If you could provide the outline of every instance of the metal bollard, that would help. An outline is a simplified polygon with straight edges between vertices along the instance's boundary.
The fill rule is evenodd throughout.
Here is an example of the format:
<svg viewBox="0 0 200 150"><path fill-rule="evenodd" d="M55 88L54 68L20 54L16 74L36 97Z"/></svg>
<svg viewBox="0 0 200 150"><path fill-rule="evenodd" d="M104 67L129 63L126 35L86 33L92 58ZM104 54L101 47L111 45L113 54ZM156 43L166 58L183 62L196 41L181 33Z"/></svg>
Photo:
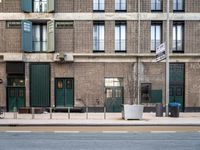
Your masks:
<svg viewBox="0 0 200 150"><path fill-rule="evenodd" d="M50 119L52 119L53 118L52 113L52 108L50 106Z"/></svg>
<svg viewBox="0 0 200 150"><path fill-rule="evenodd" d="M68 107L68 119L70 119L70 107Z"/></svg>
<svg viewBox="0 0 200 150"><path fill-rule="evenodd" d="M106 119L106 107L104 105L104 119Z"/></svg>
<svg viewBox="0 0 200 150"><path fill-rule="evenodd" d="M32 106L31 111L32 109L32 119L35 119L35 110Z"/></svg>
<svg viewBox="0 0 200 150"><path fill-rule="evenodd" d="M14 113L13 118L16 119L17 119L17 108L15 106L13 109Z"/></svg>
<svg viewBox="0 0 200 150"><path fill-rule="evenodd" d="M88 119L88 107L86 107L86 119Z"/></svg>

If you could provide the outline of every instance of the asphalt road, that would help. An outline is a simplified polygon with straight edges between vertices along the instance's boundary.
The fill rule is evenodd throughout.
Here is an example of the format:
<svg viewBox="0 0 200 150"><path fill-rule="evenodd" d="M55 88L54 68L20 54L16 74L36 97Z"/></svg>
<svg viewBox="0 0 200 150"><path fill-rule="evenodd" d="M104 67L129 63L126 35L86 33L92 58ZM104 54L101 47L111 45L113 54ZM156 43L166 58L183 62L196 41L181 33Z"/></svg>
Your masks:
<svg viewBox="0 0 200 150"><path fill-rule="evenodd" d="M31 132L31 133L19 131L20 132L14 131L16 132L0 132L0 150L200 150L200 132L175 132L163 133L157 132L129 133L131 132L125 133L113 133L109 132L103 133L104 132L98 133L87 133L79 132L75 133L41 132Z"/></svg>

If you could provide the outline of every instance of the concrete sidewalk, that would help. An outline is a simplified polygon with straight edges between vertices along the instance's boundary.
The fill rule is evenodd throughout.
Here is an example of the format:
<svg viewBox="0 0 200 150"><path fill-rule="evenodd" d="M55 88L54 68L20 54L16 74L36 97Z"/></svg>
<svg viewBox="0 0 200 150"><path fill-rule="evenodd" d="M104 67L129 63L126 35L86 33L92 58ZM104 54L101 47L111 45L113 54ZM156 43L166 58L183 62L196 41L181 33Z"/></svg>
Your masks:
<svg viewBox="0 0 200 150"><path fill-rule="evenodd" d="M155 113L144 113L143 118L142 120L123 120L122 118L122 114L120 113L107 113L106 115L106 119L104 119L104 114L102 113L89 113L88 116L88 120L87 118L87 114L83 113L74 113L70 114L70 119L68 118L68 114L66 113L53 113L53 117L54 118L50 119L50 115L49 113L41 114L36 114L32 120L32 114L17 114L17 119L13 119L15 114L11 113L6 113L4 119L0 119L0 126L200 126L200 113L180 113L180 117L178 118L164 117L155 117Z"/></svg>

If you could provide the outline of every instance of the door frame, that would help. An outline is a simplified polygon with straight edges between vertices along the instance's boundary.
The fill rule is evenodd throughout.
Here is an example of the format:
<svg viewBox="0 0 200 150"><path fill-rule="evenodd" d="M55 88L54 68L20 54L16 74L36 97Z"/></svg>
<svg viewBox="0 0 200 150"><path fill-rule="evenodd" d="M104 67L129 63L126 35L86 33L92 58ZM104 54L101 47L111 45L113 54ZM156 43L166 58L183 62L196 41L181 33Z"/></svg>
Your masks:
<svg viewBox="0 0 200 150"><path fill-rule="evenodd" d="M74 95L75 91L75 88L74 84L75 86L75 81L73 77L54 77L54 96L55 94L54 100L55 108L56 106L56 96L57 98L56 89L56 81L57 79L61 79L65 80L68 79L72 79L73 81L73 108L75 103L74 97L75 93Z"/></svg>
<svg viewBox="0 0 200 150"><path fill-rule="evenodd" d="M184 83L183 83L183 106L182 106L182 110L181 111L185 112L185 84L186 84L186 78L185 78L185 74L186 72L185 71L187 70L185 68L186 65L185 65L185 63L182 62L177 62L177 63L175 62L170 63L170 66L171 64L182 64L183 65L183 78L184 80L183 81ZM170 88L170 81L169 81L169 88ZM169 72L170 72L170 69ZM170 92L170 91L169 92ZM169 93L170 94L170 93Z"/></svg>

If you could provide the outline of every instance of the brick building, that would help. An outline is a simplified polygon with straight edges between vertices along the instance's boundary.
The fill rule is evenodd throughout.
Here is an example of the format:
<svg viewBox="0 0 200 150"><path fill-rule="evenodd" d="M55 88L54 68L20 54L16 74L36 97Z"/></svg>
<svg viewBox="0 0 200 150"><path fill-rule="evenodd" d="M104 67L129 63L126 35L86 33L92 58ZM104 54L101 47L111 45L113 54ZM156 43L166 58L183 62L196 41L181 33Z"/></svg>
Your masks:
<svg viewBox="0 0 200 150"><path fill-rule="evenodd" d="M167 18L166 7L166 0L0 0L0 106L7 106L7 111L13 111L13 107L48 107L52 106L61 107L80 107L86 105L90 107L103 107L105 104L109 112L121 111L121 104L131 103L139 98L139 101L149 108L153 107L156 103L161 102L165 103L165 61L157 63L155 60L155 50L157 46L166 41L166 22ZM200 105L200 0L170 0L170 101L176 101L182 103L182 111L200 111Z"/></svg>

